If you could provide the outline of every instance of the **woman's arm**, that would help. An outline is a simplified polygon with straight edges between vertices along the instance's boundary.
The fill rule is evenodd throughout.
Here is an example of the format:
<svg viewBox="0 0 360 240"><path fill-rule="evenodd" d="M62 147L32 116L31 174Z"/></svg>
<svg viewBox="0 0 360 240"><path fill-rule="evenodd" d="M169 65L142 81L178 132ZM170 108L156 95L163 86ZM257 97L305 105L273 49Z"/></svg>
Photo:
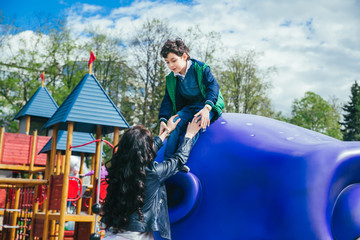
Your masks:
<svg viewBox="0 0 360 240"><path fill-rule="evenodd" d="M159 136L155 136L157 137L154 137L154 148L155 152L158 152L161 148L163 146L163 142Z"/></svg>
<svg viewBox="0 0 360 240"><path fill-rule="evenodd" d="M200 123L199 118L194 118L188 125L186 133L184 138L178 149L175 154L171 157L156 165L155 168L159 177L160 182L164 181L175 174L180 170L182 166L186 164L191 150L193 146L193 141L192 139L200 129L201 127Z"/></svg>

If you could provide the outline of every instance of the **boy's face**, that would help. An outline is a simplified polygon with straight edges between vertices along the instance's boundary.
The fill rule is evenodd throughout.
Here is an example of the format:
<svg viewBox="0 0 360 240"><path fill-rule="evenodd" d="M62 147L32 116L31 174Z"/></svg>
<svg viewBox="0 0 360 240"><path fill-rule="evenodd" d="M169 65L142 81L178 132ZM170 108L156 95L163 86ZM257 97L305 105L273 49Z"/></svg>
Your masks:
<svg viewBox="0 0 360 240"><path fill-rule="evenodd" d="M187 55L185 52L181 57L175 54L170 52L165 59L165 61L169 69L175 73L179 73L183 75L185 74L186 70Z"/></svg>

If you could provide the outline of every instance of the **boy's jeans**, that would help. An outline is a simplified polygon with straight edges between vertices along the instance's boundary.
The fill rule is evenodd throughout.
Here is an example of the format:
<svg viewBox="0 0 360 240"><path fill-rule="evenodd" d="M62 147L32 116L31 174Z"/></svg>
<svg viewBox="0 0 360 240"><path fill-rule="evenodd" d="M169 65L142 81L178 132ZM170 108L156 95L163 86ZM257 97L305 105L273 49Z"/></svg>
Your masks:
<svg viewBox="0 0 360 240"><path fill-rule="evenodd" d="M176 151L180 142L180 140L184 135L186 131L188 123L191 122L194 117L194 115L204 108L204 103L199 103L195 104L186 106L181 110L176 113L180 115L177 117L181 119L177 126L170 135L167 141L167 143L164 155L164 159L166 159L172 156ZM203 130L201 129L194 137L193 139L194 145L197 140L199 136L199 135ZM214 113L210 110L209 115L210 120L214 117ZM176 122L177 118L173 120Z"/></svg>

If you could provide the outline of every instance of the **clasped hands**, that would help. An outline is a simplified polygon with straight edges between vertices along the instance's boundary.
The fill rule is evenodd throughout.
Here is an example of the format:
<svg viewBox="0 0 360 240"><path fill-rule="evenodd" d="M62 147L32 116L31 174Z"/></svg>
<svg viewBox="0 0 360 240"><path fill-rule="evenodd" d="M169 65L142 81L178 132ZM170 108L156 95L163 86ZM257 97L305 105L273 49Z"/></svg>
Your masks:
<svg viewBox="0 0 360 240"><path fill-rule="evenodd" d="M202 121L201 119L203 115L203 114L199 113L202 111L196 114L195 115L191 122L189 122L185 136L185 137L190 138L194 137L197 133L202 127L203 125L206 126L202 128L206 128L207 123ZM171 117L166 123L162 121L161 121L160 125L160 129L159 136L162 140L162 141L175 129L177 125L181 120L179 117L174 123L174 119L178 117L180 115L176 114Z"/></svg>

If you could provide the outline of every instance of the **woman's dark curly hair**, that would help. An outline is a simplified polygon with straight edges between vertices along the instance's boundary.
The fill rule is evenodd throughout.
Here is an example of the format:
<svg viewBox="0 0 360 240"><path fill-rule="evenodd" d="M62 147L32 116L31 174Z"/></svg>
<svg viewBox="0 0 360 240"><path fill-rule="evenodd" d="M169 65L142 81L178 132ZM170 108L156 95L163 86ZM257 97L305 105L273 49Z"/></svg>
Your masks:
<svg viewBox="0 0 360 240"><path fill-rule="evenodd" d="M107 167L108 173L106 180L108 184L107 193L103 207L103 221L106 225L106 229L112 227L116 231L123 231L129 222L129 217L132 213L137 212L139 216L139 220L144 221L143 217L142 208L144 204L144 190L146 174L145 168L151 163L156 156L156 153L153 146L153 140L151 132L141 125L137 125L127 130L122 137L117 147L117 152L115 153L110 161L111 166Z"/></svg>
<svg viewBox="0 0 360 240"><path fill-rule="evenodd" d="M173 53L180 57L185 53L186 53L188 57L187 60L191 59L189 54L190 50L180 38L175 38L177 39L173 40L168 39L163 46L161 51L160 53L163 58L167 58L167 57L169 53Z"/></svg>

